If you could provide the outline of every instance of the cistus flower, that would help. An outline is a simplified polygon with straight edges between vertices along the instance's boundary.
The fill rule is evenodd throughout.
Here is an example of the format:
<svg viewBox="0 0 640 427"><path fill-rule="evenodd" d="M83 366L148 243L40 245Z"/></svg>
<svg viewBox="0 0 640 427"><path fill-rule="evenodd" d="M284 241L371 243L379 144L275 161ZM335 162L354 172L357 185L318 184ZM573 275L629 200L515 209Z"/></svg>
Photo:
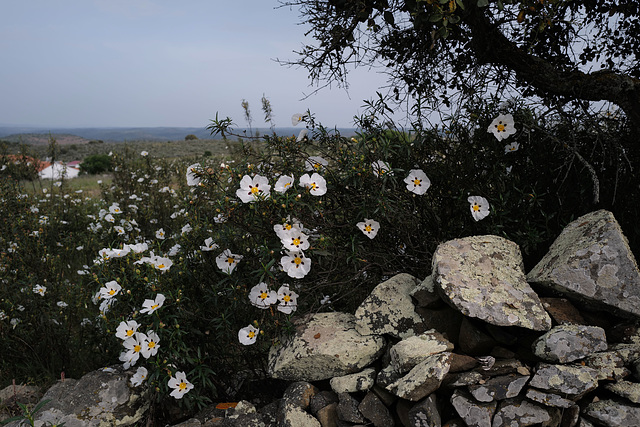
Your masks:
<svg viewBox="0 0 640 427"><path fill-rule="evenodd" d="M144 358L147 359L152 356L156 355L160 346L159 343L160 339L158 334L151 330L146 333L146 339L142 348L141 353Z"/></svg>
<svg viewBox="0 0 640 427"><path fill-rule="evenodd" d="M489 215L489 203L484 197L480 196L471 196L467 198L470 205L470 210L473 217L476 222L483 219Z"/></svg>
<svg viewBox="0 0 640 427"><path fill-rule="evenodd" d="M220 270L230 275L232 272L243 257L240 255L234 254L228 249L227 249L216 257L216 264Z"/></svg>
<svg viewBox="0 0 640 427"><path fill-rule="evenodd" d="M429 179L424 172L420 169L413 169L409 171L409 175L403 180L405 181L407 190L408 190L418 195L422 195L426 193L431 184Z"/></svg>
<svg viewBox="0 0 640 427"><path fill-rule="evenodd" d="M297 309L297 300L298 294L290 290L288 284L284 284L278 289L277 294L277 298L279 302L277 310L286 314L290 314Z"/></svg>
<svg viewBox="0 0 640 427"><path fill-rule="evenodd" d="M282 243L285 249L292 251L303 251L309 248L310 244L307 235L303 233L298 227L293 227L288 230L284 231L279 235Z"/></svg>
<svg viewBox="0 0 640 427"><path fill-rule="evenodd" d="M281 224L275 224L273 228L279 238L282 239L286 238L286 232L296 228L301 231L303 227L301 223L300 224L296 218L291 219L288 217L285 223Z"/></svg>
<svg viewBox="0 0 640 427"><path fill-rule="evenodd" d="M292 125L295 126L301 122L302 122L305 116L305 114L301 114L297 113L292 115Z"/></svg>
<svg viewBox="0 0 640 427"><path fill-rule="evenodd" d="M236 192L237 195L243 203L255 202L259 198L267 198L270 194L270 186L267 178L256 174L253 178L245 174L240 183L240 187Z"/></svg>
<svg viewBox="0 0 640 427"><path fill-rule="evenodd" d="M311 156L305 160L305 170L308 171L319 172L323 170L328 164L327 160L319 156Z"/></svg>
<svg viewBox="0 0 640 427"><path fill-rule="evenodd" d="M125 340L131 337L135 334L137 330L140 325L134 320L128 321L122 321L119 325L116 330L116 337L121 338L119 339Z"/></svg>
<svg viewBox="0 0 640 427"><path fill-rule="evenodd" d="M300 142L301 141L306 137L307 137L308 133L308 129L305 128L300 131L297 137L296 142Z"/></svg>
<svg viewBox="0 0 640 427"><path fill-rule="evenodd" d="M203 173L202 167L198 162L187 167L186 177L188 186L198 186L201 182L201 178L197 175Z"/></svg>
<svg viewBox="0 0 640 427"><path fill-rule="evenodd" d="M372 240L376 235L380 228L380 224L376 221L372 219L366 219L362 222L357 223L357 227L368 237Z"/></svg>
<svg viewBox="0 0 640 427"><path fill-rule="evenodd" d="M111 298L118 294L121 290L121 286L115 281L111 281L106 283L104 287L100 288L99 292L100 298L107 299Z"/></svg>
<svg viewBox="0 0 640 427"><path fill-rule="evenodd" d="M492 121L486 132L493 133L496 138L500 141L507 138L516 132L514 125L514 120L512 114L501 115L496 118Z"/></svg>
<svg viewBox="0 0 640 427"><path fill-rule="evenodd" d="M155 235L157 239L165 239L165 235L166 236L164 229L163 231L163 228L160 228L160 229L156 231Z"/></svg>
<svg viewBox="0 0 640 427"><path fill-rule="evenodd" d="M219 248L219 245L218 245L214 242L212 237L210 237L204 240L204 246L200 246L201 251L211 251Z"/></svg>
<svg viewBox="0 0 640 427"><path fill-rule="evenodd" d="M287 252L287 254L281 258L281 265L283 269L288 275L289 277L296 278L302 278L308 274L310 270L311 266L311 260L305 256L302 252Z"/></svg>
<svg viewBox="0 0 640 427"><path fill-rule="evenodd" d="M326 180L322 176L317 173L313 173L310 177L308 174L301 175L299 182L299 185L304 187L308 189L310 193L315 196L321 196L326 194L327 189L326 184Z"/></svg>
<svg viewBox="0 0 640 427"><path fill-rule="evenodd" d="M504 150L505 150L505 154L510 152L514 152L518 150L520 145L518 142L513 142L510 144L505 145Z"/></svg>
<svg viewBox="0 0 640 427"><path fill-rule="evenodd" d="M151 314L161 307L162 307L166 298L163 294L157 294L154 300L149 299L145 299L143 303L143 307L140 311L140 313L146 313Z"/></svg>
<svg viewBox="0 0 640 427"><path fill-rule="evenodd" d="M256 340L260 330L252 325L249 325L240 329L238 333L238 339L241 344L246 345L250 345L254 344Z"/></svg>
<svg viewBox="0 0 640 427"><path fill-rule="evenodd" d="M122 352L119 358L120 361L124 362L124 368L127 369L132 366L137 362L144 346L147 338L145 334L139 332L135 332L133 336L124 340L123 345L126 350Z"/></svg>
<svg viewBox="0 0 640 427"><path fill-rule="evenodd" d="M44 296L47 288L44 286L38 284L33 287L33 292L42 296Z"/></svg>
<svg viewBox="0 0 640 427"><path fill-rule="evenodd" d="M188 381L184 372L178 371L180 372L176 372L175 377L171 377L168 382L168 387L174 389L170 394L173 398L180 399L195 386Z"/></svg>
<svg viewBox="0 0 640 427"><path fill-rule="evenodd" d="M137 370L132 377L131 376L130 382L133 387L136 387L142 384L145 380L147 378L148 372L146 368L141 366Z"/></svg>
<svg viewBox="0 0 640 427"><path fill-rule="evenodd" d="M274 291L269 289L267 283L261 282L253 287L250 292L249 297L250 302L254 306L262 309L266 309L272 304L276 303L278 299L277 293Z"/></svg>
<svg viewBox="0 0 640 427"><path fill-rule="evenodd" d="M143 151L140 153L142 157L144 157L148 156L149 153L147 151Z"/></svg>
<svg viewBox="0 0 640 427"><path fill-rule="evenodd" d="M294 181L294 176L292 175L281 175L275 184L274 189L275 191L280 193L284 193L293 185Z"/></svg>
<svg viewBox="0 0 640 427"><path fill-rule="evenodd" d="M373 163L372 162L372 167L374 175L379 178L386 174L388 174L391 169L390 165L388 163L381 160L379 160Z"/></svg>

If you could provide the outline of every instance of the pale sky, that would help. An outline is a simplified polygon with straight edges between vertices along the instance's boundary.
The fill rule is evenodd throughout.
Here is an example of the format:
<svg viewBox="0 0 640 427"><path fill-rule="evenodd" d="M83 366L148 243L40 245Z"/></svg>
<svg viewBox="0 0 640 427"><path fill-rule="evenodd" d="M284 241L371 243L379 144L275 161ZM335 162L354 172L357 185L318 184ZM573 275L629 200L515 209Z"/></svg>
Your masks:
<svg viewBox="0 0 640 427"><path fill-rule="evenodd" d="M309 109L324 126L353 127L353 115L362 114L364 100L374 98L377 89L385 83L385 76L372 70L358 70L349 76L349 93L340 88L324 89L304 100L305 95L315 91L304 69L281 66L274 59L294 60L305 39L298 11L279 7L276 0L17 0L0 0L0 125L27 125L49 127L205 127L218 111L220 117L231 116L239 126L246 126L240 104L244 98L248 101L254 117L253 127L265 127L260 101L263 93L270 99L275 115L275 126L291 126L291 116Z"/></svg>

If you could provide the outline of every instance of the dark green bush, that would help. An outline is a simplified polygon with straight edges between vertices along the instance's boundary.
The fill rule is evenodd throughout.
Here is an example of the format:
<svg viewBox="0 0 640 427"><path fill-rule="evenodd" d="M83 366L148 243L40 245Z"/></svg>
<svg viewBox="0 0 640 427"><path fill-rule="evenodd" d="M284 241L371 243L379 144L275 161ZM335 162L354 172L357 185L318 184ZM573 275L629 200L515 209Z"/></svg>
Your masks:
<svg viewBox="0 0 640 427"><path fill-rule="evenodd" d="M112 170L113 166L112 162L112 158L108 155L104 154L97 154L86 157L80 165L81 172L89 174L97 174L106 172Z"/></svg>

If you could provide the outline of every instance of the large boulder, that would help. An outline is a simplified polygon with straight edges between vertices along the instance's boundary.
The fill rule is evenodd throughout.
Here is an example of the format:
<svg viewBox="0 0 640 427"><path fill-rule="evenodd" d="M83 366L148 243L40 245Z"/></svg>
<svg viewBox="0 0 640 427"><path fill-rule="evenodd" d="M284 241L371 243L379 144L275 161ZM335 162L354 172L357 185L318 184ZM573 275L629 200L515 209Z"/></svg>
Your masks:
<svg viewBox="0 0 640 427"><path fill-rule="evenodd" d="M436 286L446 301L466 316L480 319L490 324L500 326L517 326L538 331L545 331L551 329L551 319L544 309L537 295L526 281L522 257L518 245L501 237L488 235L470 237L452 240L439 245L433 256L433 275Z"/></svg>
<svg viewBox="0 0 640 427"><path fill-rule="evenodd" d="M271 348L268 357L268 373L273 378L296 381L317 381L358 372L376 360L382 354L385 344L385 339L378 335L361 335L356 329L354 315L336 312L311 315L297 321L296 333L286 339L280 344Z"/></svg>
<svg viewBox="0 0 640 427"><path fill-rule="evenodd" d="M584 303L590 303L625 315L640 316L640 274L638 266L619 225L611 212L604 210L600 210L585 215L568 224L551 246L548 252L543 258L528 274L528 280L564 293L569 297Z"/></svg>

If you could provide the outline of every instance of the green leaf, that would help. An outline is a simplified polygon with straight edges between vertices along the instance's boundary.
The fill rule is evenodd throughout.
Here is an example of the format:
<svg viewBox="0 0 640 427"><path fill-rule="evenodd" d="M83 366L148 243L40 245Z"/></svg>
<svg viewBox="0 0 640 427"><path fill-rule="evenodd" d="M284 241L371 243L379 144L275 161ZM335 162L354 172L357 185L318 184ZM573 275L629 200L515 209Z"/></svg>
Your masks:
<svg viewBox="0 0 640 427"><path fill-rule="evenodd" d="M465 10L465 6L464 5L463 0L456 0L456 4L463 10Z"/></svg>
<svg viewBox="0 0 640 427"><path fill-rule="evenodd" d="M478 0L477 2L477 6L480 7L485 7L489 5L489 1L487 0Z"/></svg>
<svg viewBox="0 0 640 427"><path fill-rule="evenodd" d="M430 16L429 21L432 22L438 22L442 20L443 18L442 14L438 13L434 13L434 14Z"/></svg>
<svg viewBox="0 0 640 427"><path fill-rule="evenodd" d="M383 17L386 23L390 25L394 25L395 21L395 19L392 12L388 11L385 11L383 15Z"/></svg>

